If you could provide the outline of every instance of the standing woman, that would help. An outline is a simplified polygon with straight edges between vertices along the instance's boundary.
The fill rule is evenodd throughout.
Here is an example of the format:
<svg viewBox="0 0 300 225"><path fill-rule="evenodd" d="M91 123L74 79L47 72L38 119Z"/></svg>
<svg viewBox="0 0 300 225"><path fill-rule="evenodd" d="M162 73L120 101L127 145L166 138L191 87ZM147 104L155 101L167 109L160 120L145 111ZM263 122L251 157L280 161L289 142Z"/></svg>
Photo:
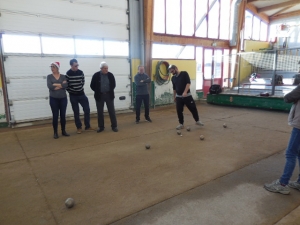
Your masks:
<svg viewBox="0 0 300 225"><path fill-rule="evenodd" d="M58 128L58 119L60 113L60 119L62 134L64 136L71 136L65 131L66 121L66 115L67 101L66 88L68 85L66 80L66 76L59 73L60 63L58 62L52 62L50 66L51 68L52 74L47 75L47 85L49 89L50 100L50 104L53 116L52 121L54 131L54 135L53 138L56 139L59 137L57 132Z"/></svg>

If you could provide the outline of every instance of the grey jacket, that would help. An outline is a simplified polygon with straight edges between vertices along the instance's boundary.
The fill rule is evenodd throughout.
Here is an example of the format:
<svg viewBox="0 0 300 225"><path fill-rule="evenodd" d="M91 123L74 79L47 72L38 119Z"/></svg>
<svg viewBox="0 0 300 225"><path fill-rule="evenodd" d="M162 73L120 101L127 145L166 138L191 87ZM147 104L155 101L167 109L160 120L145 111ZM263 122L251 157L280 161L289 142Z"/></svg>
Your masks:
<svg viewBox="0 0 300 225"><path fill-rule="evenodd" d="M68 87L68 83L66 81L65 83L63 82L68 80L66 80L66 76L61 74L60 75L59 79L57 81L55 78L52 74L49 74L47 77L47 86L49 89L49 93L50 97L57 98L65 98L67 97L66 92L66 88ZM55 84L61 84L62 88L58 90L55 90L55 86L52 85Z"/></svg>
<svg viewBox="0 0 300 225"><path fill-rule="evenodd" d="M151 81L151 80L148 75L144 73L145 74L141 74L137 73L134 78L134 79L136 86L136 95L145 95L149 94L148 87L148 83L152 82ZM143 82L140 81L143 80Z"/></svg>
<svg viewBox="0 0 300 225"><path fill-rule="evenodd" d="M299 129L300 129L300 83L296 88L289 93L284 96L284 101L288 103L295 103L293 104L288 117L288 124L293 127Z"/></svg>

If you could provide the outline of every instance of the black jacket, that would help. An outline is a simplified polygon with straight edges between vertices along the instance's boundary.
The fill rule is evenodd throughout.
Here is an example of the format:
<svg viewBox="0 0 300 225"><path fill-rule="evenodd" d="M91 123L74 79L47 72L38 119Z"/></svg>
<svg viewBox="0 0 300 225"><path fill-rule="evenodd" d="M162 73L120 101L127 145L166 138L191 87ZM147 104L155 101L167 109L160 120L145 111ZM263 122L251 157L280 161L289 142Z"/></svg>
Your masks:
<svg viewBox="0 0 300 225"><path fill-rule="evenodd" d="M98 101L100 100L102 95L101 92L101 81L100 76L101 76L100 72L101 71L97 72L93 75L90 86L91 88L94 92L94 97L96 101ZM115 98L114 94L114 90L116 86L116 84L114 76L112 73L108 72L107 76L108 76L109 81L110 85L110 89L109 94L111 99L113 99Z"/></svg>

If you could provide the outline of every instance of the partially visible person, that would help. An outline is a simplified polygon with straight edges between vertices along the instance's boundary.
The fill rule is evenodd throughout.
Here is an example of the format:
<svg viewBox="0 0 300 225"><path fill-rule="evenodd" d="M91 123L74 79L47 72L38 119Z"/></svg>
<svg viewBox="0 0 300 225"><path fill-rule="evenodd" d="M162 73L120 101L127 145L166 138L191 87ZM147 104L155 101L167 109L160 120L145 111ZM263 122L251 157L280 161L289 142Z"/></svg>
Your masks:
<svg viewBox="0 0 300 225"><path fill-rule="evenodd" d="M94 97L96 101L97 110L98 118L98 129L97 131L98 133L103 131L105 127L104 124L104 104L106 103L107 108L109 113L111 123L111 127L114 132L118 132L116 115L115 111L114 102L115 95L114 94L114 90L116 86L116 84L114 76L111 72L108 72L108 64L105 62L101 62L100 67L100 71L97 72L93 75L90 86L91 88L94 92Z"/></svg>
<svg viewBox="0 0 300 225"><path fill-rule="evenodd" d="M83 71L82 71L78 69L79 65L77 60L76 59L72 59L71 58L70 63L71 68L67 71L66 76L66 77L68 84L67 90L69 93L70 100L72 107L74 115L75 123L77 130L77 134L81 134L82 132L82 124L80 118L80 112L79 103L82 107L84 112L84 118L85 130L90 131L94 131L94 130L90 125L90 110L89 101L84 91L85 77Z"/></svg>
<svg viewBox="0 0 300 225"><path fill-rule="evenodd" d="M283 173L280 178L281 179L276 180L269 184L265 184L264 187L268 191L277 193L286 194L290 193L289 187L296 189L300 191L300 174L298 175L298 179L295 181L290 181L292 175L296 165L297 158L299 162L299 170L300 168L300 84L293 90L284 96L284 101L288 103L293 103L293 104L288 117L288 124L293 127L288 145L286 151L286 161Z"/></svg>
<svg viewBox="0 0 300 225"><path fill-rule="evenodd" d="M198 111L194 100L190 92L190 86L191 84L189 74L185 71L179 71L177 67L174 65L170 65L168 69L171 74L173 74L172 78L174 102L176 102L176 108L179 121L179 125L175 128L178 129L183 129L184 127L184 118L183 114L184 106L186 106L192 114L194 119L196 123L196 125L204 126L204 125L199 119Z"/></svg>
<svg viewBox="0 0 300 225"><path fill-rule="evenodd" d="M52 62L50 66L51 68L52 74L47 75L47 86L49 89L49 101L51 108L53 117L52 119L52 123L54 131L54 135L53 138L55 139L59 138L58 133L58 118L60 114L60 119L62 134L64 136L70 136L66 131L66 116L67 100L66 89L68 85L65 75L63 75L59 73L60 63L58 62Z"/></svg>
<svg viewBox="0 0 300 225"><path fill-rule="evenodd" d="M138 72L135 76L134 79L136 86L136 124L138 124L140 120L140 110L142 103L143 102L145 110L145 120L149 122L153 122L152 121L149 116L149 96L148 85L151 81L148 75L145 73L144 66L140 65L138 68Z"/></svg>

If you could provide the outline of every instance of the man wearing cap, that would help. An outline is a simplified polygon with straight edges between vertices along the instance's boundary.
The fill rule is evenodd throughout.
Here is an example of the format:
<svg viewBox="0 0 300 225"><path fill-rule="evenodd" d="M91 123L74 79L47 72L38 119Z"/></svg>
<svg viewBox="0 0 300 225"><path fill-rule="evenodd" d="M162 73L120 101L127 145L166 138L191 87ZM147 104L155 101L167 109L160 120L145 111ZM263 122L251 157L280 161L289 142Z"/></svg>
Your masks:
<svg viewBox="0 0 300 225"><path fill-rule="evenodd" d="M87 97L84 92L84 89L85 79L83 71L79 70L78 67L79 65L77 60L76 59L72 59L71 58L70 63L71 68L67 71L66 76L68 84L68 86L67 90L69 93L70 100L74 114L75 124L77 128L77 134L81 134L82 130L82 124L80 118L80 112L79 103L82 107L84 112L84 118L85 130L90 131L94 131L94 130L90 125L90 112L89 101Z"/></svg>
<svg viewBox="0 0 300 225"><path fill-rule="evenodd" d="M145 111L145 120L149 122L153 122L152 121L149 116L149 98L148 85L151 81L148 75L144 73L144 66L140 65L138 68L138 72L139 71L135 76L134 79L136 86L136 124L138 124L140 120L140 110L142 102L144 103Z"/></svg>
<svg viewBox="0 0 300 225"><path fill-rule="evenodd" d="M186 106L192 114L195 121L196 121L196 125L204 126L204 125L199 119L199 117L196 105L190 92L190 83L191 85L189 74L185 71L179 71L177 67L174 65L170 65L168 69L169 73L173 74L172 78L174 102L176 102L176 108L179 121L179 125L175 128L178 129L183 129L184 127L184 118L183 114L184 106L185 104Z"/></svg>
<svg viewBox="0 0 300 225"><path fill-rule="evenodd" d="M94 97L96 101L97 110L98 118L98 128L97 132L99 133L103 131L105 127L104 126L104 116L103 112L104 108L104 104L105 102L109 113L109 114L111 122L111 127L114 132L118 132L117 123L114 104L114 97L115 99L114 91L116 84L114 76L111 72L108 72L108 64L105 62L101 62L100 67L100 71L95 73L92 78L90 86L93 91L94 91Z"/></svg>

